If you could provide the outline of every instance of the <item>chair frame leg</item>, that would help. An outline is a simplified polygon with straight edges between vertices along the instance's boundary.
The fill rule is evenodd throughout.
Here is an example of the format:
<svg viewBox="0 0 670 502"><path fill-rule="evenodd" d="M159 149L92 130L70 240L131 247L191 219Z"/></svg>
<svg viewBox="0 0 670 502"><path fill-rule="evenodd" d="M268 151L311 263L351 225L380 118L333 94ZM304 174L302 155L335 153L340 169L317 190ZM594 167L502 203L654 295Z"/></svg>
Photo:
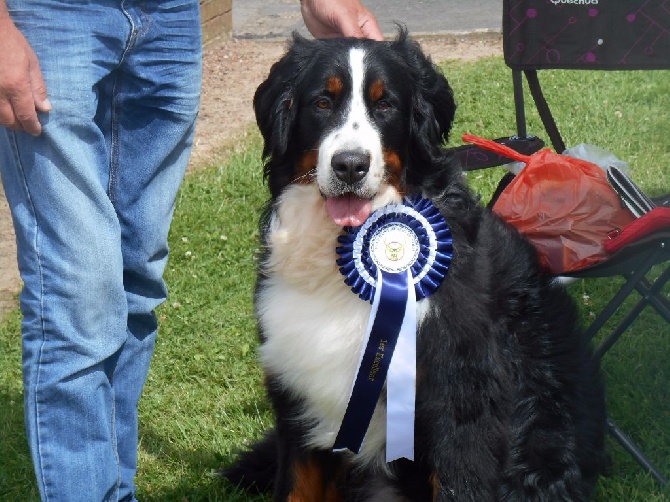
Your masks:
<svg viewBox="0 0 670 502"><path fill-rule="evenodd" d="M589 340L593 339L607 321L618 309L629 295L636 289L642 298L633 306L625 317L597 348L595 355L599 360L610 349L633 322L641 311L648 306L652 306L665 319L670 323L670 304L657 296L670 279L670 267L651 283L644 278L658 260L660 254L666 251L661 246L656 253L652 253L641 267L628 277L627 281L588 328L585 335ZM668 480L642 451L633 440L620 429L609 416L607 422L608 431L637 462L644 469L662 486L667 486Z"/></svg>
<svg viewBox="0 0 670 502"><path fill-rule="evenodd" d="M667 305L654 296L661 291L664 286L670 279L670 267L661 274L650 287L648 282L643 280L633 282L634 288L643 296L629 312L615 329L602 343L598 348L595 355L600 359L614 344L627 329L644 308L648 306L654 307L660 315L670 322L670 312Z"/></svg>
<svg viewBox="0 0 670 502"><path fill-rule="evenodd" d="M647 470L656 481L663 486L667 486L668 480L629 437L617 426L611 418L608 418L607 423L608 431L622 446L643 468Z"/></svg>
<svg viewBox="0 0 670 502"><path fill-rule="evenodd" d="M635 288L637 283L643 279L656 262L658 255L664 250L660 249L655 253L652 253L647 259L634 273L629 276L624 285L609 302L597 317L589 326L585 334L588 340L592 340L600 330L608 319L615 313L629 295Z"/></svg>

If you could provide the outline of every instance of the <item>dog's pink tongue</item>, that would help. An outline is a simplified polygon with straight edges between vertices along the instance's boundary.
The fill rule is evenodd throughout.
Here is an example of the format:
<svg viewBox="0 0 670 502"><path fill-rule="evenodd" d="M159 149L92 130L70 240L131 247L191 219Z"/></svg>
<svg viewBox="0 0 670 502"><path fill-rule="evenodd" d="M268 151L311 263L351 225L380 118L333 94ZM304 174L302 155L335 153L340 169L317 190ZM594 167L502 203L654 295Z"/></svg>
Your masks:
<svg viewBox="0 0 670 502"><path fill-rule="evenodd" d="M363 199L350 194L337 197L328 197L326 200L326 208L329 215L335 223L341 226L358 226L362 225L371 213L371 201L367 199Z"/></svg>

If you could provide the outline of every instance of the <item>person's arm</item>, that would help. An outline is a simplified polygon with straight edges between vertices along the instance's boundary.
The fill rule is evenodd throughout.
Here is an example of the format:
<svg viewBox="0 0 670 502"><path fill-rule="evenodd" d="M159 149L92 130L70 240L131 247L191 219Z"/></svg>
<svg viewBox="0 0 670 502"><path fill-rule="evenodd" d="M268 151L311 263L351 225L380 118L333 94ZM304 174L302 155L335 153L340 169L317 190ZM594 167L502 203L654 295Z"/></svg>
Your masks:
<svg viewBox="0 0 670 502"><path fill-rule="evenodd" d="M306 27L315 38L350 37L369 38L377 40L383 40L383 36L374 15L357 0L301 0L301 10Z"/></svg>
<svg viewBox="0 0 670 502"><path fill-rule="evenodd" d="M37 116L37 111L48 112L51 108L47 95L46 87L36 55L22 34L15 26L9 15L5 0L0 0L0 59L0 124L14 130L27 132L33 135L39 135L41 131L41 125Z"/></svg>

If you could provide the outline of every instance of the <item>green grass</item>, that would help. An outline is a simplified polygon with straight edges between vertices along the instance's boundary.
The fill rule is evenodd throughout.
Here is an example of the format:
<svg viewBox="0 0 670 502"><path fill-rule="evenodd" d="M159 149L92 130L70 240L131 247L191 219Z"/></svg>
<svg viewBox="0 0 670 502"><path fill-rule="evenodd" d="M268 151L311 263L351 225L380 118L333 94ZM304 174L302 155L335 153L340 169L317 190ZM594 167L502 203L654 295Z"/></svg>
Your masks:
<svg viewBox="0 0 670 502"><path fill-rule="evenodd" d="M159 310L161 326L152 368L140 405L141 423L140 468L137 479L140 501L263 501L239 492L212 476L212 471L231 460L235 451L259 435L271 424L271 414L263 393L261 373L256 362L256 339L252 305L258 215L267 194L261 178L259 138L255 136L223 166L211 166L190 174L182 187L171 235L171 256L166 275L171 297ZM584 142L601 146L630 162L633 178L649 193L658 194L670 191L670 72L626 73L544 72L540 76L568 145ZM666 474L670 472L670 329L653 312L645 312L634 326L604 359L610 413L633 438L639 441ZM23 429L20 348L20 315L16 311L0 322L0 501L37 501L37 496ZM471 63L448 62L443 65L460 104L451 144L459 144L463 131L494 138L515 133L510 77L499 57ZM611 476L600 481L597 501L670 501L670 491L662 491L614 441L609 441L614 461ZM584 281L570 287L587 319L603 305L602 300L619 285L618 281ZM469 174L473 187L487 199L499 177L498 169ZM529 131L542 136L538 116L529 114Z"/></svg>

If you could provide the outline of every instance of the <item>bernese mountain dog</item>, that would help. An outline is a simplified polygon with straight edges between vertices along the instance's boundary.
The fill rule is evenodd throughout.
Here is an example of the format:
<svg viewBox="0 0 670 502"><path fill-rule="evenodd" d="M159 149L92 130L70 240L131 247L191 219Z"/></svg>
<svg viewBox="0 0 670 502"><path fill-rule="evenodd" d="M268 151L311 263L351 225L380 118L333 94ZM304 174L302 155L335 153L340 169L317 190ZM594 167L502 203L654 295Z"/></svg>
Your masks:
<svg viewBox="0 0 670 502"><path fill-rule="evenodd" d="M605 402L599 367L579 329L576 306L563 288L540 270L534 249L526 240L482 205L470 191L455 157L444 146L457 110L449 83L403 28L394 41L378 42L362 39L307 40L295 34L285 55L275 63L254 96L254 108L264 143L265 173L271 196L261 222L262 247L255 298L260 340L260 357L276 422L273 430L222 473L233 483L273 490L275 501L305 502L372 501L588 501L604 465ZM434 294L416 302L416 373L413 459L386 460L386 389L379 395L360 452L333 449L351 394L372 308L346 285L338 263L338 238L349 229L361 226L373 212L390 204L401 204L412 196L429 200L449 224L453 249L448 273Z"/></svg>

